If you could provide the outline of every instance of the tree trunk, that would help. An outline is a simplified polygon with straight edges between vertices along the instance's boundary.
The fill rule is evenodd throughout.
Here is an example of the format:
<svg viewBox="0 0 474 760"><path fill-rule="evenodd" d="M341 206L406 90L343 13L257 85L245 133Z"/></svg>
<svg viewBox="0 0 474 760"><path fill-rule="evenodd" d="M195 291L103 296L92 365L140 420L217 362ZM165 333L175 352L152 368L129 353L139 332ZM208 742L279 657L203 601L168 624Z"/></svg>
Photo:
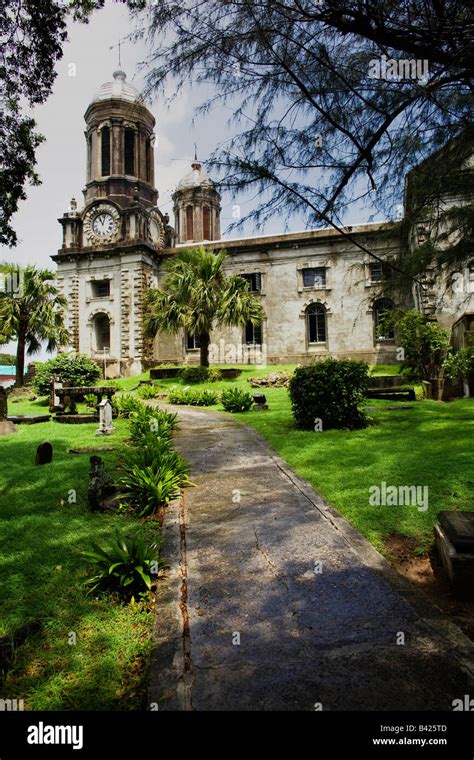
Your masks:
<svg viewBox="0 0 474 760"><path fill-rule="evenodd" d="M16 358L16 370L15 385L18 387L23 387L24 383L24 374L25 352L25 336L21 330L18 335L18 340Z"/></svg>
<svg viewBox="0 0 474 760"><path fill-rule="evenodd" d="M209 351L210 337L209 333L201 333L199 337L200 341L200 365L204 367L209 367Z"/></svg>

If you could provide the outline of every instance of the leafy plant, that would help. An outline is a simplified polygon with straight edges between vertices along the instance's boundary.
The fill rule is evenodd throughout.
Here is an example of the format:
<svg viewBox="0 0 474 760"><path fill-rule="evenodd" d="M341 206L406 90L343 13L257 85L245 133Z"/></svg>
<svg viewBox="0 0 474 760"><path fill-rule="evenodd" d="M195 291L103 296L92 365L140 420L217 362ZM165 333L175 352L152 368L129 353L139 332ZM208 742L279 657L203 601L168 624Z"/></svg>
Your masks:
<svg viewBox="0 0 474 760"><path fill-rule="evenodd" d="M157 386L151 385L141 385L137 390L137 395L146 400L156 399L155 398L160 395L160 390Z"/></svg>
<svg viewBox="0 0 474 760"><path fill-rule="evenodd" d="M366 363L347 360L324 359L313 365L297 368L289 382L289 390L293 414L299 427L306 429L314 429L317 420L321 421L322 429L339 428L347 428L351 429L363 427L367 424L366 415L357 407L364 401L364 393L368 385L368 367Z"/></svg>
<svg viewBox="0 0 474 760"><path fill-rule="evenodd" d="M113 407L119 417L128 418L134 413L139 412L144 406L142 402L136 397L130 394L125 394L121 396L113 396L112 403Z"/></svg>
<svg viewBox="0 0 474 760"><path fill-rule="evenodd" d="M125 468L119 482L123 488L123 494L128 500L131 507L136 512L138 517L144 517L154 514L159 507L165 506L173 499L179 496L181 488L192 485L187 474L188 467L183 459L171 449L162 459L144 467L140 464L133 464Z"/></svg>
<svg viewBox="0 0 474 760"><path fill-rule="evenodd" d="M143 530L139 528L126 534L116 530L113 542L110 548L103 548L93 541L90 548L81 552L81 556L88 564L93 566L94 572L84 582L91 593L95 591L106 592L118 592L122 597L130 598L150 589L160 565L159 558L159 550L162 542L158 536L148 538Z"/></svg>
<svg viewBox="0 0 474 760"><path fill-rule="evenodd" d="M93 394L85 394L84 396L84 400L88 408L95 408L97 405L97 397Z"/></svg>
<svg viewBox="0 0 474 760"><path fill-rule="evenodd" d="M248 392L239 388L230 388L223 391L221 398L222 403L225 411L236 413L237 412L245 412L249 411L253 404L253 396Z"/></svg>
<svg viewBox="0 0 474 760"><path fill-rule="evenodd" d="M469 378L474 375L474 347L469 347L467 348L463 348L449 354L443 365L446 376L455 380L463 380L468 381Z"/></svg>
<svg viewBox="0 0 474 760"><path fill-rule="evenodd" d="M221 372L216 368L203 366L197 365L199 366L189 366L181 368L178 373L178 376L182 383L191 383L189 384L208 382L216 382L221 379Z"/></svg>
<svg viewBox="0 0 474 760"><path fill-rule="evenodd" d="M167 396L170 403L179 405L206 406L210 406L218 403L219 399L219 392L206 389L199 391L195 391L187 389L172 388Z"/></svg>
<svg viewBox="0 0 474 760"><path fill-rule="evenodd" d="M136 445L141 445L143 439L151 433L157 437L170 440L173 432L178 423L177 415L169 412L141 404L140 408L130 415L130 429L132 442Z"/></svg>
<svg viewBox="0 0 474 760"><path fill-rule="evenodd" d="M43 363L36 363L36 371L33 380L33 386L39 395L48 395L50 391L50 385L53 377L58 376L65 385L72 386L94 386L101 375L101 371L97 364L88 357L84 355L76 354L59 354L54 358L50 359Z"/></svg>
<svg viewBox="0 0 474 760"><path fill-rule="evenodd" d="M380 328L382 332L391 327L396 327L399 344L404 350L404 361L402 367L402 373L417 379L430 381L435 377L439 376L449 348L449 332L437 322L430 320L423 314L414 310L396 309L385 313L380 321Z"/></svg>

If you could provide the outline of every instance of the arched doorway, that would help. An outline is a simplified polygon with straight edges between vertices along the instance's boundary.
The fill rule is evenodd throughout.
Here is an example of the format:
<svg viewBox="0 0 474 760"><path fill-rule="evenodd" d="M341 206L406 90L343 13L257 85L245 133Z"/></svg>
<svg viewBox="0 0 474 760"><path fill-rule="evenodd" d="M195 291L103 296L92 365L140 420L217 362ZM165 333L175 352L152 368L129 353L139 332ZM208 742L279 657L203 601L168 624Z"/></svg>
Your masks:
<svg viewBox="0 0 474 760"><path fill-rule="evenodd" d="M94 347L96 351L101 352L105 350L110 351L110 318L104 313L99 313L94 317L93 324L93 331Z"/></svg>

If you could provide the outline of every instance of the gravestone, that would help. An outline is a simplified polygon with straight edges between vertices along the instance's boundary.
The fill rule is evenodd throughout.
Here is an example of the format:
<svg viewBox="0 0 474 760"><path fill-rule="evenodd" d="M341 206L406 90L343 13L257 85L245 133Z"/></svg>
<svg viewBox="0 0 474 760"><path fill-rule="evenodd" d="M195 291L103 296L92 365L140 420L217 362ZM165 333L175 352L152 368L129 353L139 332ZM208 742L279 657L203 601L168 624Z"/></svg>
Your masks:
<svg viewBox="0 0 474 760"><path fill-rule="evenodd" d="M37 449L35 461L35 465L41 465L51 463L53 454L53 448L51 444L47 442L39 445Z"/></svg>
<svg viewBox="0 0 474 760"><path fill-rule="evenodd" d="M106 473L104 463L101 457L97 456L90 456L90 462L91 466L90 473L90 480L88 490L88 500L91 511L98 511L104 509L102 502L116 494L116 488L111 477Z"/></svg>
<svg viewBox="0 0 474 760"><path fill-rule="evenodd" d="M52 412L56 412L62 410L63 407L61 398L56 394L57 389L62 389L63 385L62 381L58 377L53 377L50 386L50 399L49 410Z"/></svg>
<svg viewBox="0 0 474 760"><path fill-rule="evenodd" d="M99 412L99 427L97 431L96 430L96 435L110 435L115 429L112 424L113 409L111 403L109 399L105 399L100 402L98 406Z"/></svg>
<svg viewBox="0 0 474 760"><path fill-rule="evenodd" d="M7 396L6 389L2 386L0 386L0 436L9 435L16 432L16 428L12 422L7 420L8 407L7 402Z"/></svg>
<svg viewBox="0 0 474 760"><path fill-rule="evenodd" d="M436 545L446 573L450 581L453 592L471 599L474 599L474 512L442 511L438 513L439 525L434 526Z"/></svg>
<svg viewBox="0 0 474 760"><path fill-rule="evenodd" d="M0 420L5 420L7 417L7 394L5 388L0 386Z"/></svg>

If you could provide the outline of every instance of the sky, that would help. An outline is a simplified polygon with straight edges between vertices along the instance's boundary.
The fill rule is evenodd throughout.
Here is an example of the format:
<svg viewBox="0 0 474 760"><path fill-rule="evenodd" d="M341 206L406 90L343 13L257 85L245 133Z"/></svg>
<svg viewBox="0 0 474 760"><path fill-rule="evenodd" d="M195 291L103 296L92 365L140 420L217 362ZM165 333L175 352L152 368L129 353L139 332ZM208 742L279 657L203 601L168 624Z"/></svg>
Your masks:
<svg viewBox="0 0 474 760"><path fill-rule="evenodd" d="M17 262L21 264L33 263L41 267L56 268L49 256L56 253L62 243L62 230L57 220L68 209L71 198L75 197L82 209L86 167L86 144L84 134L85 123L83 117L87 107L102 84L112 79L112 74L118 67L118 41L123 40L121 47L121 67L127 74L127 79L140 91L144 85L140 64L148 56L145 44L124 40L133 29L127 6L108 0L104 8L94 13L88 24L69 23L69 40L65 45L63 58L56 64L57 76L52 93L47 102L32 111L38 130L46 139L37 152L39 174L42 181L40 187L27 187L27 200L22 202L13 222L19 241L15 250L0 246L0 260ZM182 176L189 172L196 142L198 147L198 158L205 164L205 158L228 133L229 112L219 108L213 113L195 119L195 109L204 98L204 92L190 86L185 88L172 101L173 91L147 104L156 118L155 179L159 194L158 206L173 219L171 195ZM233 199L224 195L222 200L221 227L225 238L225 227L232 222L232 205L239 201L243 216L251 201L245 198ZM264 227L263 234L272 234L284 231L281 219L276 218ZM368 213L354 208L345 221L350 224L365 221ZM285 219L288 231L304 229L301 219ZM256 234L252 228L248 227L241 233L232 232L228 238Z"/></svg>

